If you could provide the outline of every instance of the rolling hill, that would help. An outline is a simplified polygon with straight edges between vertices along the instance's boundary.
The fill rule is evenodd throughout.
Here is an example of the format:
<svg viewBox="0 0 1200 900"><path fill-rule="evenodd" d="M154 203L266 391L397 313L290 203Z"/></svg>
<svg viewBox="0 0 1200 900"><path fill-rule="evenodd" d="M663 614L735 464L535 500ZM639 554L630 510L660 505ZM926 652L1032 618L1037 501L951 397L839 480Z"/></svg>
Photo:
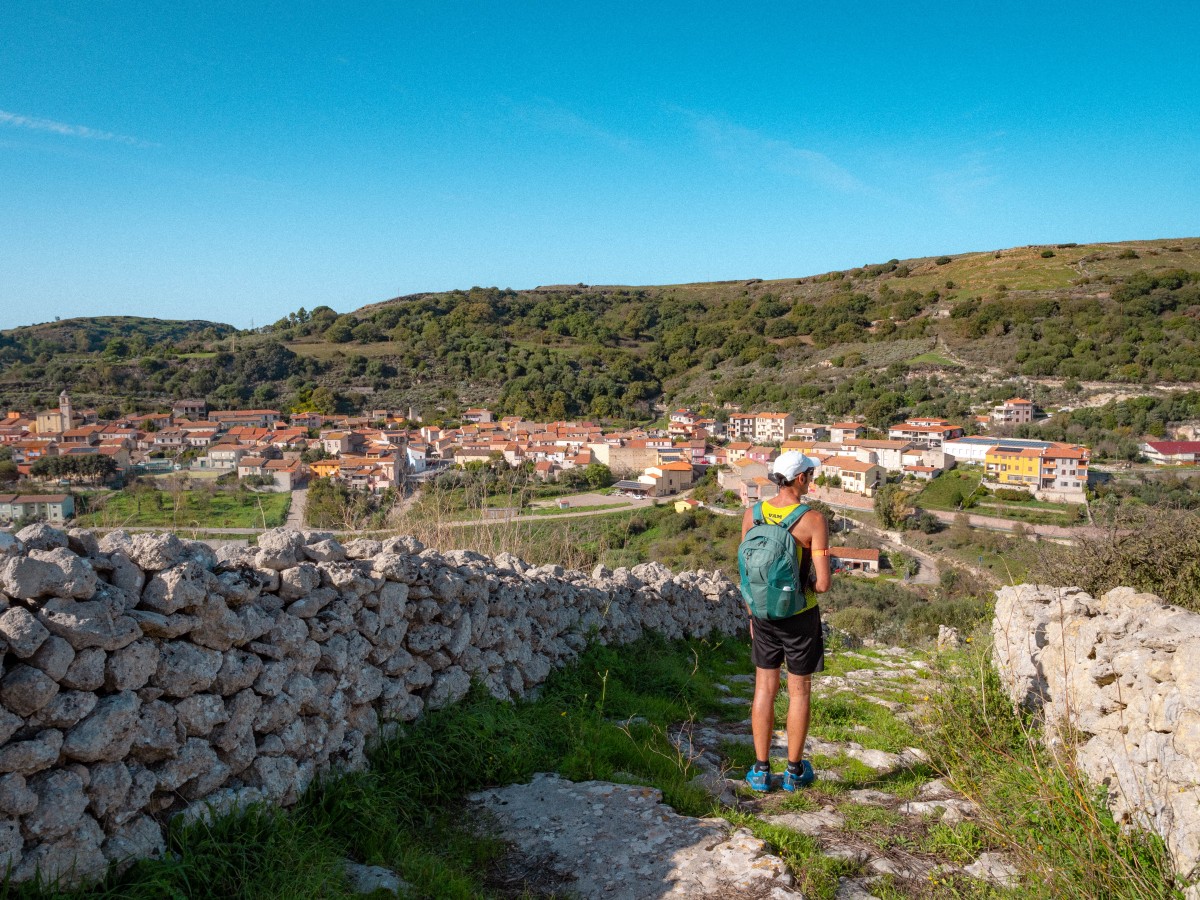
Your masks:
<svg viewBox="0 0 1200 900"><path fill-rule="evenodd" d="M554 285L524 290L483 288L399 297L341 314L327 307L297 312L252 334L213 324L123 319L74 320L0 333L0 404L26 405L66 387L89 393L92 403L162 404L172 396L202 395L218 406L245 403L340 409L417 406L429 413L479 403L533 417L645 418L668 403L775 405L809 417L859 414L879 423L907 412L963 416L973 404L1016 389L1073 396L1123 387L1133 394L1200 382L1200 239L1190 238L1105 244L1036 246L885 262L800 278L649 286ZM157 334L144 350L135 336Z"/></svg>

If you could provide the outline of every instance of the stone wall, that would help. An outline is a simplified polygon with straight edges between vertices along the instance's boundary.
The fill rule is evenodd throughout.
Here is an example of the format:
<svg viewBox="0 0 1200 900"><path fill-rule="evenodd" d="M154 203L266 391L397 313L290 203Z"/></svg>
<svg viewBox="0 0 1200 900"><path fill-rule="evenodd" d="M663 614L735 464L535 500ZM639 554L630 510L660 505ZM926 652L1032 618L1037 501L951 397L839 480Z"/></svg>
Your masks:
<svg viewBox="0 0 1200 900"><path fill-rule="evenodd" d="M1092 783L1107 788L1109 804L1118 822L1151 830L1165 839L1179 875L1189 881L1200 876L1200 616L1169 604L1155 596L1119 587L1096 600L1078 589L1020 585L999 591L993 628L995 662L1013 700L1042 710L1052 740L1062 735L1064 723L1075 730L1077 763ZM1188 897L1200 897L1195 887Z"/></svg>
<svg viewBox="0 0 1200 900"><path fill-rule="evenodd" d="M475 680L498 698L520 697L582 651L591 639L620 645L650 630L671 639L740 631L745 622L736 587L718 573L672 573L656 563L611 572L599 566L590 576L552 566L533 568L512 557L426 550L413 539L336 541L326 534L280 529L262 535L256 548L211 548L167 534L64 532L38 524L0 541L0 870L12 865L16 879L94 876L108 864L163 852L163 823L173 815L195 816L259 801L289 805L322 770L364 766L364 747L382 729L460 700Z"/></svg>

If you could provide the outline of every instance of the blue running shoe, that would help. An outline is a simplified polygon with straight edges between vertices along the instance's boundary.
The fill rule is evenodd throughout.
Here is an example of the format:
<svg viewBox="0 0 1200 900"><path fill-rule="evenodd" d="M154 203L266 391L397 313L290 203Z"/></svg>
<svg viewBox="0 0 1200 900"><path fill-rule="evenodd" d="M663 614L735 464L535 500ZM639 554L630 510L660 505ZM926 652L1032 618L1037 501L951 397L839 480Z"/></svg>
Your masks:
<svg viewBox="0 0 1200 900"><path fill-rule="evenodd" d="M756 766L751 766L745 777L745 781L752 790L758 792L769 792L771 784L771 772L768 770L758 770Z"/></svg>
<svg viewBox="0 0 1200 900"><path fill-rule="evenodd" d="M801 764L801 771L798 775L786 770L782 777L782 790L791 792L810 784L815 780L815 773L809 761L804 759Z"/></svg>

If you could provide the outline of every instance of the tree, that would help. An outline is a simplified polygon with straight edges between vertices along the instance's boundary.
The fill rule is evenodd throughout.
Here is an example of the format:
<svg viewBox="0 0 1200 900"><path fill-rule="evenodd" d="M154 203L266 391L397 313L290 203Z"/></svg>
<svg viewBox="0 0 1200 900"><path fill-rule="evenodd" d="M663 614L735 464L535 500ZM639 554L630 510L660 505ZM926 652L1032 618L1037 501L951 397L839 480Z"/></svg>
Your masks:
<svg viewBox="0 0 1200 900"><path fill-rule="evenodd" d="M897 529L907 516L907 493L897 484L885 484L877 490L874 500L874 511L882 527L888 530Z"/></svg>
<svg viewBox="0 0 1200 900"><path fill-rule="evenodd" d="M613 477L610 468L606 465L598 463L593 463L585 467L583 474L587 484L591 489L595 490L607 487L613 483Z"/></svg>

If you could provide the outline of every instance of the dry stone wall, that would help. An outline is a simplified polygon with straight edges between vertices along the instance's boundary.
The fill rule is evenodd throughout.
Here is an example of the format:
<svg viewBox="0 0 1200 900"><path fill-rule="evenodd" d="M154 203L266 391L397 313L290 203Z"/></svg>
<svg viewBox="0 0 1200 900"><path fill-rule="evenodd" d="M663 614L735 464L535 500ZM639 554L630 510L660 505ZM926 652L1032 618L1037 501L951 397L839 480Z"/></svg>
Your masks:
<svg viewBox="0 0 1200 900"><path fill-rule="evenodd" d="M588 574L462 551L438 553L409 538L339 542L327 534L280 529L263 534L256 548L211 548L167 534L65 532L35 524L13 536L0 532L0 867L16 877L78 880L101 873L107 865L163 853L163 825L172 815L199 816L256 802L291 804L322 770L361 768L367 743L383 729L460 700L476 680L498 699L520 698L593 641L622 645L651 630L671 639L735 633L745 626L736 587L717 572L673 574L658 563Z"/></svg>
<svg viewBox="0 0 1200 900"><path fill-rule="evenodd" d="M1078 589L1024 585L1004 588L998 593L993 629L995 661L1014 701L1042 710L1052 740L1064 735L1063 725L1075 731L1077 762L1092 782L1107 787L1110 808L1119 822L1151 830L1165 839L1177 872L1188 882L1200 877L1200 616L1169 604L1155 596L1120 587L1096 599ZM1200 898L1200 890L1193 887L1188 897Z"/></svg>

